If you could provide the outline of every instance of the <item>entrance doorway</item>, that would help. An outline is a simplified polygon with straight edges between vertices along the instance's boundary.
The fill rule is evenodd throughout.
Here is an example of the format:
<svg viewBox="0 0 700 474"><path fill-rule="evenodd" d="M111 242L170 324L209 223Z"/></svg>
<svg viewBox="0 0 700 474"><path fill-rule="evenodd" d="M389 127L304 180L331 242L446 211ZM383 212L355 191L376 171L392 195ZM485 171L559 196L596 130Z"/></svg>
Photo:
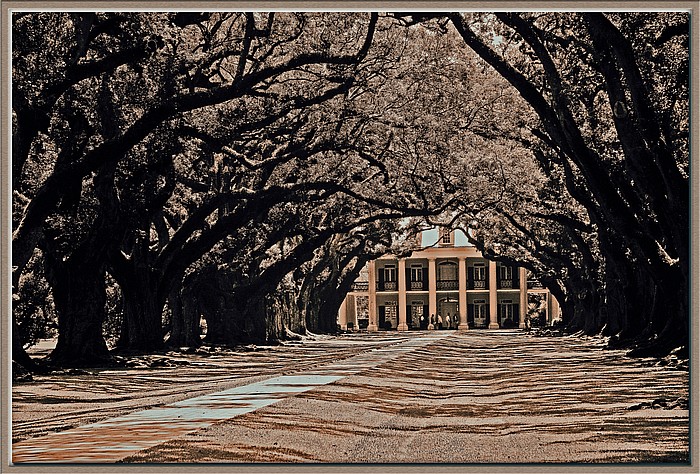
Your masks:
<svg viewBox="0 0 700 474"><path fill-rule="evenodd" d="M456 329L455 318L458 323L459 321L459 308L457 299L449 297L441 299L438 303L438 313L442 318L442 329Z"/></svg>

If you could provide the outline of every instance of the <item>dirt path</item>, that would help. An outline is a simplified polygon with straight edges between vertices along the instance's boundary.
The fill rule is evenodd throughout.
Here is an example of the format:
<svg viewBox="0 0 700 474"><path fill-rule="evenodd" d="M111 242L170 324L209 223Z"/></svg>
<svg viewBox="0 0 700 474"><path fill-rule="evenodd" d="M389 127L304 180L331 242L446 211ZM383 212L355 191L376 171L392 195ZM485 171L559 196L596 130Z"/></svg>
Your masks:
<svg viewBox="0 0 700 474"><path fill-rule="evenodd" d="M203 348L192 354L177 352L130 358L128 368L68 370L61 374L35 375L32 382L14 384L12 392L12 438L15 442L126 414L132 412L234 387L276 376L308 370L364 352L405 340L405 336L382 337L366 335L362 338L336 338L320 337L315 340L276 346L257 347L249 346L235 350L216 348ZM35 358L49 353L51 343L34 348L32 354Z"/></svg>
<svg viewBox="0 0 700 474"><path fill-rule="evenodd" d="M175 367L102 371L97 376L67 375L39 378L34 383L17 385L13 391L13 437L18 440L151 407L256 383L287 374L336 376L335 380L289 396L244 414L176 435L126 457L125 462L373 462L466 463L559 462L687 462L688 458L688 372L646 360L626 359L621 352L601 350L599 341L574 338L534 338L517 331L474 331L466 333L445 332L446 338L425 333L364 335L326 339L305 344L277 347L266 351L179 355L168 355Z"/></svg>

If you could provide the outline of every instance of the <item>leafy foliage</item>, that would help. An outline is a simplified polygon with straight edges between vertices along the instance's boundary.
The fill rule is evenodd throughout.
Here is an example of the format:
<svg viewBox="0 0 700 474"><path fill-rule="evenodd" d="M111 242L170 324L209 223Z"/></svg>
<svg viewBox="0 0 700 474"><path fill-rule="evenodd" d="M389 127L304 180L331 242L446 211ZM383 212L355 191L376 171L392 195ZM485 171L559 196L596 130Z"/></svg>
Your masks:
<svg viewBox="0 0 700 474"><path fill-rule="evenodd" d="M402 237L428 223L462 228L488 257L526 265L560 298L572 324L586 325L592 332L616 320L616 329L634 326L617 313L631 316L635 294L652 287L667 299L682 300L672 289L687 282L688 90L687 15L680 13L526 13L412 14L269 12L93 13L30 12L13 14L13 276L16 322L47 318L30 302L48 291L32 259L40 247L53 291L94 295L79 308L80 298L59 298L55 305L60 328L90 327L90 331L60 330L57 359L88 358L84 350L106 351L104 343L80 340L88 333L99 339L104 329L125 348L152 349L163 343L165 314L173 345L178 331L198 331L200 314L208 312L210 333L271 339L283 335L283 316L264 307L292 292L305 325L329 329L336 299L369 256L406 250ZM583 313L614 297L625 302L594 321ZM225 294L219 302L195 298L198 287ZM59 279L60 274L78 275L88 262L95 278ZM642 325L657 334L660 316L644 315ZM614 283L638 279L637 289ZM188 344L200 336L181 333ZM327 306L307 304L322 298Z"/></svg>

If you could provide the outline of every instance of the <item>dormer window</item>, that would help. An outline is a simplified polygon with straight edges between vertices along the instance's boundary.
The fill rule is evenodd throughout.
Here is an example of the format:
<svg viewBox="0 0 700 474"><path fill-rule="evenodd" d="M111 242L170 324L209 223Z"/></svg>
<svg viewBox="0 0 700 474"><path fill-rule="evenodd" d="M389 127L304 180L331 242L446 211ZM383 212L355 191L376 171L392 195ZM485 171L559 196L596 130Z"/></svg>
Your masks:
<svg viewBox="0 0 700 474"><path fill-rule="evenodd" d="M441 246L446 246L453 245L453 233L451 229L447 228L441 228L440 231L440 238L439 242Z"/></svg>

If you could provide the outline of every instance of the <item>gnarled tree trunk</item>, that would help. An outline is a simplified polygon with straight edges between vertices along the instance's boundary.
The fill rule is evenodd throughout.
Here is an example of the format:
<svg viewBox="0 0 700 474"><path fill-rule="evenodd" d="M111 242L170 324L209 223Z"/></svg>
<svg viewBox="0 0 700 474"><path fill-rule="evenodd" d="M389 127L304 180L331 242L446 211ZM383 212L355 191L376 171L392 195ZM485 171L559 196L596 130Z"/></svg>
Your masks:
<svg viewBox="0 0 700 474"><path fill-rule="evenodd" d="M112 359L103 336L102 327L105 317L106 292L105 287L105 274L100 256L84 248L75 250L69 258L64 260L47 251L45 259L46 277L52 289L56 311L58 316L59 332L57 344L49 358L52 363L62 366L91 366L109 363Z"/></svg>
<svg viewBox="0 0 700 474"><path fill-rule="evenodd" d="M124 299L124 313L121 337L116 346L122 350L150 351L161 349L164 345L164 337L162 323L162 318L164 303L158 296L157 291L153 288L153 284L148 276L141 275L141 278L130 279L119 281ZM144 273L149 270L143 269Z"/></svg>
<svg viewBox="0 0 700 474"><path fill-rule="evenodd" d="M171 326L170 335L166 342L169 347L199 347L202 343L200 329L200 322L201 314L196 296L190 293L186 296L176 289L171 292L168 301L168 305L171 311Z"/></svg>

